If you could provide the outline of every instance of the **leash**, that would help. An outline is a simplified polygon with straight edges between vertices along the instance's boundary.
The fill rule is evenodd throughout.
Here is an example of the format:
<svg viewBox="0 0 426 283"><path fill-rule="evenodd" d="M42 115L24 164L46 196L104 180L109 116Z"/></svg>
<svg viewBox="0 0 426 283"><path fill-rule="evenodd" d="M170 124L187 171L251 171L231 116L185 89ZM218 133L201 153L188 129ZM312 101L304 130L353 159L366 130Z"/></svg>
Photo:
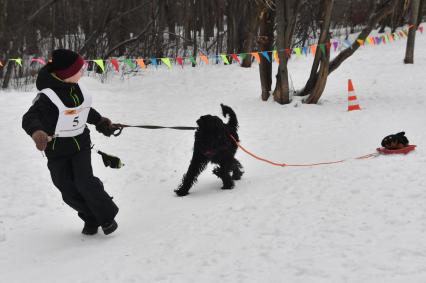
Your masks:
<svg viewBox="0 0 426 283"><path fill-rule="evenodd" d="M178 126L170 126L172 127L166 126L146 125L134 125L118 124L114 124L112 125L115 129L113 131L112 135L117 136L119 136L124 128L134 128L153 129L166 129L185 130L196 130L197 128L198 127Z"/></svg>
<svg viewBox="0 0 426 283"><path fill-rule="evenodd" d="M254 154L245 148L231 135L229 135L239 148L251 156L256 159L267 163L274 166L285 167L308 167L315 166L342 163L348 160L342 160L326 162L315 163L297 164L291 164L274 162L264 158L258 156ZM379 155L379 153L373 153L365 155L355 158L353 158L358 160L371 158Z"/></svg>

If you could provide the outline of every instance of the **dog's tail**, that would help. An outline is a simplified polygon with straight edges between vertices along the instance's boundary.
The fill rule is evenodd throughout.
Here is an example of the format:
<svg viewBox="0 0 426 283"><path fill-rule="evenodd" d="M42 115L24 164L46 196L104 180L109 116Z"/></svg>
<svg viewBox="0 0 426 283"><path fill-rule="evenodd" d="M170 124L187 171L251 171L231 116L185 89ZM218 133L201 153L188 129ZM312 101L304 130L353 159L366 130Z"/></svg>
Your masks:
<svg viewBox="0 0 426 283"><path fill-rule="evenodd" d="M229 115L229 120L227 124L230 129L234 132L236 133L238 128L238 121L235 113L232 109L232 108L223 104L221 104L222 112L223 116L226 117Z"/></svg>

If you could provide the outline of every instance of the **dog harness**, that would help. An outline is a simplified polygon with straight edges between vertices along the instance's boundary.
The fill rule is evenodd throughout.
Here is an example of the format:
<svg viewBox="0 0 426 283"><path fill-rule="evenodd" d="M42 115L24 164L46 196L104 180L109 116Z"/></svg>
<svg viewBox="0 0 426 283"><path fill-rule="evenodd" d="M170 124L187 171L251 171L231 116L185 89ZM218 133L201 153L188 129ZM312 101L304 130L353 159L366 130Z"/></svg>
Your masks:
<svg viewBox="0 0 426 283"><path fill-rule="evenodd" d="M60 137L74 137L82 134L85 128L89 112L91 107L92 101L90 94L82 91L84 102L79 106L71 108L65 106L58 96L51 88L46 88L39 91L45 94L58 109L59 110L59 114L55 130L55 136Z"/></svg>

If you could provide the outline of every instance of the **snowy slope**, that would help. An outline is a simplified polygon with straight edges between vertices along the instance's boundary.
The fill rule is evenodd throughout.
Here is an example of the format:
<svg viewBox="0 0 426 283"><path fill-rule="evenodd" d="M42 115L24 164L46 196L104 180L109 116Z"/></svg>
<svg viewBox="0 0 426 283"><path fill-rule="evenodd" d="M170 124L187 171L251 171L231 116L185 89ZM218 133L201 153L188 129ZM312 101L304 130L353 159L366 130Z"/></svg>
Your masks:
<svg viewBox="0 0 426 283"><path fill-rule="evenodd" d="M115 79L103 85L95 78L84 78L82 82L94 93L94 108L114 121L132 124L182 125L195 126L196 118L207 113L219 115L221 102L233 107L239 118L241 143L254 153L278 162L305 163L349 159L345 163L315 167L289 168L274 167L256 160L239 150L237 156L247 172L232 191L220 191L221 182L207 169L187 197L177 198L173 193L189 163L193 141L193 131L125 129L119 138L106 138L92 130L92 138L97 147L120 157L127 166L119 170L106 169L97 155L93 156L94 171L104 182L107 191L113 195L121 210L117 218L119 229L110 236L99 235L88 237L80 234L82 224L74 212L62 202L59 192L53 187L44 158L21 128L21 116L30 105L35 93L0 92L2 128L0 158L3 164L0 179L0 282L89 282L396 282L426 282L426 177L425 173L426 153L426 108L426 36L417 34L415 65L404 65L405 40L375 47L364 47L348 60L330 77L320 105L303 105L295 99L292 104L283 106L273 102L261 102L258 68L245 69L234 66L204 66L199 68L149 69L142 76L123 81ZM404 129L410 141L419 148L406 156L382 156L366 160L351 159L374 151L384 136ZM302 87L310 70L311 58L295 58L288 65L296 88ZM347 81L351 77L363 111L347 112Z"/></svg>

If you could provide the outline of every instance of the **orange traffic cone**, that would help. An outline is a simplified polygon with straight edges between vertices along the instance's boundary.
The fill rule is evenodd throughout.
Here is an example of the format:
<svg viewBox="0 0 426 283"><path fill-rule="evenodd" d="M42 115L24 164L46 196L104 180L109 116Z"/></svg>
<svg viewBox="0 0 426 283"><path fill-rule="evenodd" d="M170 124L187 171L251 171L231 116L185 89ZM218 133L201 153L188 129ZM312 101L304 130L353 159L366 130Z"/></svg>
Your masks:
<svg viewBox="0 0 426 283"><path fill-rule="evenodd" d="M354 91L353 85L351 79L349 79L348 82L348 111L358 110L362 110L361 109L358 103L357 98Z"/></svg>

